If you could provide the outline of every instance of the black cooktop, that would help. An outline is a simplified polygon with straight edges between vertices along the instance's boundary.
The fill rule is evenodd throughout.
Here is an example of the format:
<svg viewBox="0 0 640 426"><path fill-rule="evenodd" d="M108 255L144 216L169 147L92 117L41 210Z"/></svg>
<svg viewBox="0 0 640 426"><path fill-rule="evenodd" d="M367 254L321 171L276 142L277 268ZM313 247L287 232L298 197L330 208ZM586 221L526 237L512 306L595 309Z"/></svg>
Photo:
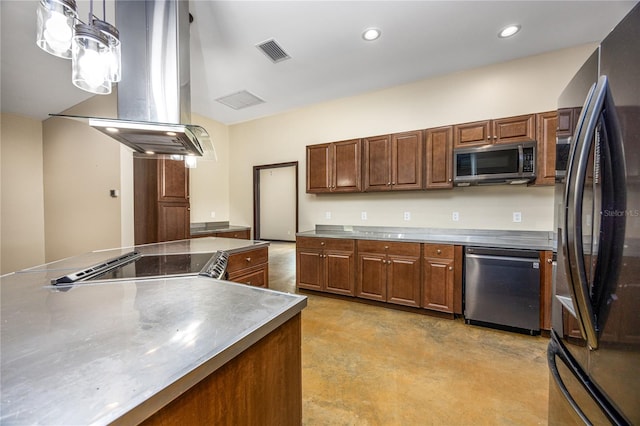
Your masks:
<svg viewBox="0 0 640 426"><path fill-rule="evenodd" d="M52 280L52 284L56 285L72 283L83 281L124 279L144 278L171 275L197 275L215 254L213 253L171 254L155 255L142 255L137 252L131 252L59 278Z"/></svg>

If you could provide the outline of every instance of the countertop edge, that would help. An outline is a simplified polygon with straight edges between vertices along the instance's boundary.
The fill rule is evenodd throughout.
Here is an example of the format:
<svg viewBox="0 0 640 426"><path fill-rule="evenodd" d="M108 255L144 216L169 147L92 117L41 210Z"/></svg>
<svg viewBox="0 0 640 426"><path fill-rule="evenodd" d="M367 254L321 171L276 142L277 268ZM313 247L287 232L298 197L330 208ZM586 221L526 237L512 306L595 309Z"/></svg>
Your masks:
<svg viewBox="0 0 640 426"><path fill-rule="evenodd" d="M170 403L175 399L187 391L273 331L300 313L307 305L307 297L296 300L286 311L273 317L265 323L249 331L228 347L196 367L191 371L172 383L110 423L112 425L122 425L139 424Z"/></svg>

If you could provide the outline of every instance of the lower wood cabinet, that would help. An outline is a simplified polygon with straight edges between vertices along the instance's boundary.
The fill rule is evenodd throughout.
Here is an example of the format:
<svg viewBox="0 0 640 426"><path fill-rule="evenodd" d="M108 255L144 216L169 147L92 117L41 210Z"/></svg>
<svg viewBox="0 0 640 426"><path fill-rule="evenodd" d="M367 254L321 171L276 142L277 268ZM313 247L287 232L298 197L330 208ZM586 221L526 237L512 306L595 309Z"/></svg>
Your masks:
<svg viewBox="0 0 640 426"><path fill-rule="evenodd" d="M296 277L297 287L300 288L333 293L351 296L355 295L355 288L354 284L355 276L355 244L354 240L306 237L297 237L296 244Z"/></svg>
<svg viewBox="0 0 640 426"><path fill-rule="evenodd" d="M421 250L420 243L408 243L360 240L357 242L358 262L358 274L356 294L358 297L415 307L420 307L421 286L420 271L420 254Z"/></svg>
<svg viewBox="0 0 640 426"><path fill-rule="evenodd" d="M264 247L255 249L231 254L228 261L227 268L227 279L230 281L246 284L258 287L268 288L268 247Z"/></svg>
<svg viewBox="0 0 640 426"><path fill-rule="evenodd" d="M434 244L424 244L423 275L423 298L422 305L424 308L443 312L461 314L462 310L461 302L462 300L462 246Z"/></svg>

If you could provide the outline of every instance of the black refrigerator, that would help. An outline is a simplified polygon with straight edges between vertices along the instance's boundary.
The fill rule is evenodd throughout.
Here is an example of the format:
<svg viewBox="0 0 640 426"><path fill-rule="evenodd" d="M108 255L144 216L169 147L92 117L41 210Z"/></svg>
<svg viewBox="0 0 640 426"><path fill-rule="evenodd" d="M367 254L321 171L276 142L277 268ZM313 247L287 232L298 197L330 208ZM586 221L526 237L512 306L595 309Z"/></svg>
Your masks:
<svg viewBox="0 0 640 426"><path fill-rule="evenodd" d="M555 202L555 217L557 229L557 254L552 305L552 332L547 354L550 373L549 425L582 424L640 424L640 4L637 4L605 39L564 90L558 101L559 122L557 152Z"/></svg>

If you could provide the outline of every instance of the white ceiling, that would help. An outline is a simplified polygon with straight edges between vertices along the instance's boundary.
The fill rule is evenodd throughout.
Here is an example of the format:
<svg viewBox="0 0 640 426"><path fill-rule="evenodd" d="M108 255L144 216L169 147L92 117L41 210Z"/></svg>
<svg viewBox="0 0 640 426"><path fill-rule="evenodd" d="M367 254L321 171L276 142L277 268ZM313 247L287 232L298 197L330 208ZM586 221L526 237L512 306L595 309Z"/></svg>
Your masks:
<svg viewBox="0 0 640 426"><path fill-rule="evenodd" d="M411 82L430 77L586 43L600 41L637 2L633 1L220 1L190 0L190 10L195 19L191 27L191 63L192 111L227 124L245 121L320 102ZM1 110L42 119L50 113L58 113L92 96L74 87L70 81L70 62L47 54L35 46L36 0L1 0ZM247 90L263 99L265 103L240 110L234 110L214 100L241 90ZM273 64L255 45L273 37L292 59ZM522 25L522 31L510 39L498 39L497 32L511 22ZM362 30L372 26L382 29L381 39L366 43L361 37ZM81 19L88 13L88 0L78 0ZM107 0L107 20L113 23L113 0ZM101 16L102 1L96 0L97 15Z"/></svg>

